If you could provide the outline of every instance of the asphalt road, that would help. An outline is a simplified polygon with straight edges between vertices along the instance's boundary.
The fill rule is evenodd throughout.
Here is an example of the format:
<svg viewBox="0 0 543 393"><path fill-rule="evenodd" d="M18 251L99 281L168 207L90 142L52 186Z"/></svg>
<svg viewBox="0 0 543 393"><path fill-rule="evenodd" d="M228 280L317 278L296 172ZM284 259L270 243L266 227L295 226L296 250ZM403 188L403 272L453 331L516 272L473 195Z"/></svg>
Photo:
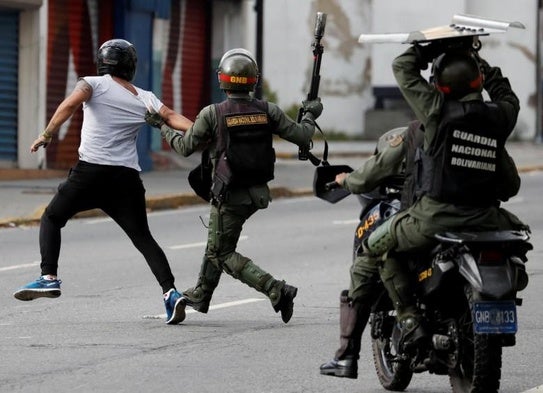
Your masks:
<svg viewBox="0 0 543 393"><path fill-rule="evenodd" d="M0 323L0 392L163 392L383 392L373 369L368 333L364 335L358 380L348 380L318 375L318 366L332 357L338 343L338 294L347 285L353 235L358 215L358 203L352 196L333 206L312 197L275 200L268 210L259 212L245 226L239 250L275 276L299 287L293 319L285 326L264 296L226 275L222 278L208 315L189 312L184 323L178 326L165 325L161 291L142 258L117 226L107 218L71 220L64 231L59 274L63 282L61 298L19 302L11 294L19 286L39 276L38 227L0 228L0 305L3 317ZM543 362L543 343L540 339L543 313L540 303L543 293L543 217L540 196L543 172L524 174L521 194L505 205L532 226L534 250L529 255L530 286L521 294L525 303L519 309L519 330L516 347L504 349L501 392L518 393L543 385L540 369ZM197 278L206 235L200 216L206 221L207 207L197 206L151 213L149 218L152 231L169 258L180 289L191 286ZM450 392L447 377L419 374L413 378L408 392Z"/></svg>

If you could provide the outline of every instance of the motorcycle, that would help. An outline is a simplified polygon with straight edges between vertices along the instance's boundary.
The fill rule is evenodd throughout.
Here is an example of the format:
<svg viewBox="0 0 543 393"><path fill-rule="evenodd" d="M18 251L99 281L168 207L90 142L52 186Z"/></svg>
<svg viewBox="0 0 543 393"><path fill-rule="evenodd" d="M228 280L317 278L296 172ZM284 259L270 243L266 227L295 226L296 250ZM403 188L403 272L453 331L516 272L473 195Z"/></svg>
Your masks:
<svg viewBox="0 0 543 393"><path fill-rule="evenodd" d="M419 309L424 319L429 338L425 345L407 349L400 346L401 333L396 320L394 309L384 287L372 306L370 318L372 348L375 370L381 385L388 391L403 391L408 387L414 374L425 372L448 376L453 393L497 392L500 384L502 363L502 348L515 345L518 328L517 309L523 301L516 294L528 285L528 278L525 267L527 253L532 247L529 241L529 234L523 231L496 231L492 232L451 232L436 234L437 246L427 255L410 256L406 261L417 280L416 295ZM361 205L360 220L355 231L353 250L353 258L360 249L364 240L385 220L400 210L401 178L392 178L372 193L356 195ZM349 194L333 184L334 168L327 168L326 174L314 182L315 195L334 204ZM335 173L345 172L345 167L338 169Z"/></svg>

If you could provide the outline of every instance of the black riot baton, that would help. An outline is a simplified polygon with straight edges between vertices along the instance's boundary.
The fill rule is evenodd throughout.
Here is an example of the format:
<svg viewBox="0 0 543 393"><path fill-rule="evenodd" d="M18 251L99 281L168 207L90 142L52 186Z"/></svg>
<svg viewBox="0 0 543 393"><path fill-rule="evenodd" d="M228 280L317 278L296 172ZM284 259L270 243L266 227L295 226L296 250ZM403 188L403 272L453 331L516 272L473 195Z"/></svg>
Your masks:
<svg viewBox="0 0 543 393"><path fill-rule="evenodd" d="M320 69L323 51L323 47L321 44L321 40L324 34L327 14L321 12L317 12L314 33L314 40L312 44L314 57L311 81L309 92L307 96L307 100L315 100L318 96L320 80ZM306 160L310 159L314 165L318 166L320 162L310 151L312 145L312 141L310 144L299 147L298 156L299 160ZM304 110L302 106L298 112L297 122L300 123L304 114ZM327 154L327 147L324 152Z"/></svg>

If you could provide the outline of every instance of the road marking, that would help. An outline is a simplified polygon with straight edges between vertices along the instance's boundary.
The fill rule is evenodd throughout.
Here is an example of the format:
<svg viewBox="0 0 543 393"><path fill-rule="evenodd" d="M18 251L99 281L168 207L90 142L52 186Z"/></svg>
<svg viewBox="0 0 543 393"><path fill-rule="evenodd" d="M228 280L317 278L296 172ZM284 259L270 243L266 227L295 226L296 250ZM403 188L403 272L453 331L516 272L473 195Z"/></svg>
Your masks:
<svg viewBox="0 0 543 393"><path fill-rule="evenodd" d="M333 224L336 225L350 225L359 223L361 221L358 219L351 219L349 220L337 220L333 221Z"/></svg>
<svg viewBox="0 0 543 393"><path fill-rule="evenodd" d="M26 268L38 266L40 263L40 261L36 261L31 263L25 264L16 265L0 268L0 272L13 270Z"/></svg>
<svg viewBox="0 0 543 393"><path fill-rule="evenodd" d="M539 385L541 386L538 386L529 390L522 392L520 393L530 393L543 392L543 385Z"/></svg>
<svg viewBox="0 0 543 393"><path fill-rule="evenodd" d="M207 242L194 242L196 243L192 243L177 245L169 246L168 248L173 250L184 249L206 246ZM249 236L240 236L239 241L247 240Z"/></svg>
<svg viewBox="0 0 543 393"><path fill-rule="evenodd" d="M262 298L250 298L236 301L228 302L210 306L208 310L214 310L231 307L252 303L267 300ZM151 315L143 316L143 319L165 319L167 314L160 314L158 315ZM186 310L186 314L196 313L198 311L191 309Z"/></svg>

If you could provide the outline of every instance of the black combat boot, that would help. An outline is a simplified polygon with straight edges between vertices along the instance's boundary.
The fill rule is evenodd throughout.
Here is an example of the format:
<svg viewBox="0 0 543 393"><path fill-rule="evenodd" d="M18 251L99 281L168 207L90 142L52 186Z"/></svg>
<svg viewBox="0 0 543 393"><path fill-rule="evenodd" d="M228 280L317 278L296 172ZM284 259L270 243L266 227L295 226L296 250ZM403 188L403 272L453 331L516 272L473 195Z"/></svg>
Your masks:
<svg viewBox="0 0 543 393"><path fill-rule="evenodd" d="M288 323L291 318L293 314L293 307L294 305L293 300L297 294L297 288L293 286L289 285L285 283L281 289L281 295L278 303L274 306L274 310L281 313L281 317L284 323Z"/></svg>
<svg viewBox="0 0 543 393"><path fill-rule="evenodd" d="M413 350L422 350L427 345L428 335L423 322L423 318L417 313L411 315L403 316L399 319L399 326L401 334L399 342L403 352L404 351L409 352Z"/></svg>
<svg viewBox="0 0 543 393"><path fill-rule="evenodd" d="M244 283L264 294L270 299L273 308L276 313L279 312L284 323L288 323L293 314L293 300L297 294L297 288L293 286L286 284L285 281L276 280L272 275L253 263L250 259L244 257L245 262L237 278Z"/></svg>
<svg viewBox="0 0 543 393"><path fill-rule="evenodd" d="M370 315L371 309L369 306L358 303L353 304L348 296L348 289L341 292L340 301L340 346L335 355L334 359L320 366L320 374L356 379L358 374L357 371L357 359L358 361L361 345L361 338Z"/></svg>
<svg viewBox="0 0 543 393"><path fill-rule="evenodd" d="M209 305L212 297L212 291L206 291L205 287L199 282L195 287L189 288L183 291L183 296L186 302L186 305L191 307L195 310L202 313L207 313L209 309Z"/></svg>
<svg viewBox="0 0 543 393"><path fill-rule="evenodd" d="M184 290L182 294L188 306L199 312L204 313L208 313L209 306L213 293L219 282L222 270L216 267L212 263L206 256L204 256L198 280L195 287Z"/></svg>

